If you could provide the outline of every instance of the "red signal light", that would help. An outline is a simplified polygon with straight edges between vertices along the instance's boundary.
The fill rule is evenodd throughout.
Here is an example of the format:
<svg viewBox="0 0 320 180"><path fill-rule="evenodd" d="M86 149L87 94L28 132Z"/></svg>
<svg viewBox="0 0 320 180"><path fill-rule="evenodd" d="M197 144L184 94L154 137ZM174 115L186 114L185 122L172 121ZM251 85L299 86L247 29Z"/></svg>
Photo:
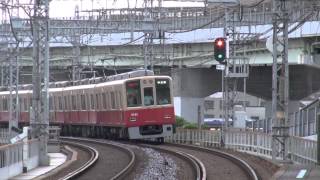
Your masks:
<svg viewBox="0 0 320 180"><path fill-rule="evenodd" d="M217 37L215 41L214 42L214 58L220 63L221 63L225 60L226 56L226 42L224 38L222 37L218 38Z"/></svg>
<svg viewBox="0 0 320 180"><path fill-rule="evenodd" d="M218 40L217 42L217 46L223 46L224 44L225 43L221 40Z"/></svg>

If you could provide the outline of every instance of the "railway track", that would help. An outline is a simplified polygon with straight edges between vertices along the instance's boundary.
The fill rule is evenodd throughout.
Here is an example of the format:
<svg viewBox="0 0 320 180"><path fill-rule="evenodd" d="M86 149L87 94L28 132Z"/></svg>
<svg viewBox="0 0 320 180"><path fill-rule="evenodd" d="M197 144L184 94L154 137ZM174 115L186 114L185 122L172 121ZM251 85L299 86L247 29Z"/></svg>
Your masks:
<svg viewBox="0 0 320 180"><path fill-rule="evenodd" d="M76 169L64 176L58 179L61 180L66 180L73 179L80 175L93 166L97 161L99 157L99 152L95 149L91 147L84 144L67 141L60 141L64 144L67 144L73 146L75 146L82 149L87 150L90 155L90 156L89 160L80 167Z"/></svg>
<svg viewBox="0 0 320 180"><path fill-rule="evenodd" d="M91 168L88 172L92 171L96 173L90 173L86 176L87 172L83 172L77 179L87 179L89 176L94 179L145 179L145 176L141 176L142 172L141 169L152 171L154 171L155 167L148 167L145 162L148 155L144 152L152 149L158 152L166 158L170 158L174 159L175 163L179 164L179 169L181 169L180 176L178 175L174 177L172 174L162 177L162 179L167 179L169 175L169 177L173 179L177 179L204 180L206 179L206 170L203 163L197 158L188 153L175 151L155 146L149 145L144 144L122 143L105 140L90 139L76 138L63 138L64 141L68 140L68 142L73 141L79 141L86 144L94 147L94 144L99 144L105 146L117 146L124 149L129 150L132 157L130 163L123 169L118 171L118 173L110 178L106 176L103 178L95 176L97 174L102 170L100 168L96 169L99 165L100 160L96 163L95 167ZM168 173L166 164L162 170L164 173ZM117 161L112 161L114 167L116 165L121 161L119 160ZM108 170L107 166L104 166L104 172L107 172ZM101 153L99 158L103 157L106 153ZM114 152L111 156L118 157ZM151 155L154 156L156 152L151 152ZM156 163L159 164L160 162L156 160ZM153 177L149 174L147 177ZM99 151L99 148L95 147L98 151ZM187 169L187 172L183 171Z"/></svg>
<svg viewBox="0 0 320 180"><path fill-rule="evenodd" d="M241 180L239 179L259 180L258 175L250 165L244 161L237 157L233 155L217 150L206 148L196 146L176 144L165 144L160 147L167 148L173 150L189 153L194 156L200 159L203 163L206 168L211 170L207 174L207 180L214 179L234 179Z"/></svg>
<svg viewBox="0 0 320 180"><path fill-rule="evenodd" d="M173 176L167 169L168 165L165 165L160 171L164 174L160 179L182 179L210 180L211 179L235 179L239 180L243 179L258 180L258 177L254 170L247 163L233 155L220 151L206 148L202 148L195 146L171 144L158 145L154 145L142 143L115 142L113 141L92 139L74 138L63 138L64 141L77 141L83 143L87 146L94 147L100 154L99 159L93 168L88 167L80 171L75 171L77 179L102 179L136 179L134 180L144 179L151 174L145 174L141 171L154 171L155 167L148 167L146 162L147 156L162 156L166 158L173 159L174 163L178 165ZM101 151L102 147L114 148L113 152ZM161 164L157 166L163 166L164 163L156 159L154 164ZM116 160L109 159L103 156L110 156L110 153L112 157L116 158ZM149 149L154 150L148 154L143 152ZM124 153L128 158L126 161L123 157ZM123 154L116 154L115 149ZM110 167L117 167L119 168L110 169ZM162 176L158 171L158 175ZM156 155L156 151L159 155Z"/></svg>
<svg viewBox="0 0 320 180"><path fill-rule="evenodd" d="M76 141L80 142L86 146L94 147L100 155L98 160L95 164L93 168L89 167L85 168L80 172L77 170L73 171L78 175L65 179L72 179L75 177L80 180L83 179L112 179L110 180L122 179L128 175L131 171L134 166L136 159L135 153L130 149L125 147L118 144L105 141L91 139L77 138L69 138L63 137L63 143L72 143Z"/></svg>

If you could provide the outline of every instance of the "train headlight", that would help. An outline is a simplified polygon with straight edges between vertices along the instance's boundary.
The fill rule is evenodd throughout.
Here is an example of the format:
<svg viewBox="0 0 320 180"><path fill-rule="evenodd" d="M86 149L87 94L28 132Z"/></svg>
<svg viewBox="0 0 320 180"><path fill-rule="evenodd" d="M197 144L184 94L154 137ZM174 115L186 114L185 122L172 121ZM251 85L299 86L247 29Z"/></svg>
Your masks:
<svg viewBox="0 0 320 180"><path fill-rule="evenodd" d="M138 113L134 112L130 114L129 121L137 121Z"/></svg>
<svg viewBox="0 0 320 180"><path fill-rule="evenodd" d="M130 116L129 121L136 121L137 120L136 117L131 117Z"/></svg>

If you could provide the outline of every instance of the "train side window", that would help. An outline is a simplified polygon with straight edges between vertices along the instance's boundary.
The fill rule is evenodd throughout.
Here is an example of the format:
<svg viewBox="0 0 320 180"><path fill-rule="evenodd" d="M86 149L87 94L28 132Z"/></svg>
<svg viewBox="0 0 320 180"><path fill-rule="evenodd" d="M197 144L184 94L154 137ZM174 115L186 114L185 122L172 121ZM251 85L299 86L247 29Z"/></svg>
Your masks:
<svg viewBox="0 0 320 180"><path fill-rule="evenodd" d="M24 105L24 110L27 111L28 111L28 103L29 99L27 98L25 98L24 100L23 107Z"/></svg>
<svg viewBox="0 0 320 180"><path fill-rule="evenodd" d="M4 111L4 103L5 97L1 97L1 111Z"/></svg>
<svg viewBox="0 0 320 180"><path fill-rule="evenodd" d="M87 93L89 92L85 93L86 99L86 109L89 110L90 110L90 95Z"/></svg>
<svg viewBox="0 0 320 180"><path fill-rule="evenodd" d="M81 94L81 110L86 110L85 96L84 94Z"/></svg>
<svg viewBox="0 0 320 180"><path fill-rule="evenodd" d="M72 110L76 110L76 99L75 95L72 95L71 98L71 103L72 105L71 106Z"/></svg>
<svg viewBox="0 0 320 180"><path fill-rule="evenodd" d="M19 97L19 111L22 112L23 110L23 103L22 105L23 101L23 98Z"/></svg>
<svg viewBox="0 0 320 180"><path fill-rule="evenodd" d="M123 104L122 101L122 95L121 91L117 92L119 93L119 109L121 109Z"/></svg>
<svg viewBox="0 0 320 180"><path fill-rule="evenodd" d="M128 107L132 107L141 106L142 102L141 103L141 98L140 81L138 80L134 81L129 81L126 83L126 87L127 105Z"/></svg>
<svg viewBox="0 0 320 180"><path fill-rule="evenodd" d="M80 110L81 108L81 103L80 105L81 101L81 98L79 94L75 95L76 100L75 98L75 106L76 110Z"/></svg>
<svg viewBox="0 0 320 180"><path fill-rule="evenodd" d="M94 101L95 103L94 96L95 98L94 94L89 95L92 97L90 97L91 103L91 108L93 111L94 107Z"/></svg>
<svg viewBox="0 0 320 180"><path fill-rule="evenodd" d="M49 98L49 111L51 111L53 107L53 99L51 95Z"/></svg>
<svg viewBox="0 0 320 180"><path fill-rule="evenodd" d="M66 110L70 110L68 108L68 100L67 96L64 96L64 101L65 105L64 109Z"/></svg>
<svg viewBox="0 0 320 180"><path fill-rule="evenodd" d="M115 109L115 95L113 91L110 93L111 97L111 109Z"/></svg>
<svg viewBox="0 0 320 180"><path fill-rule="evenodd" d="M53 96L53 110L56 111L58 110L58 103L57 96Z"/></svg>
<svg viewBox="0 0 320 180"><path fill-rule="evenodd" d="M106 94L104 93L102 93L102 99L103 109L107 109L106 98Z"/></svg>
<svg viewBox="0 0 320 180"><path fill-rule="evenodd" d="M118 109L118 95L117 91L114 91L115 101L114 103L116 104L114 106L116 107L113 109Z"/></svg>
<svg viewBox="0 0 320 180"><path fill-rule="evenodd" d="M95 102L95 106L97 110L100 110L100 102L99 104L100 100L99 95L97 92Z"/></svg>
<svg viewBox="0 0 320 180"><path fill-rule="evenodd" d="M63 110L62 104L62 100L61 96L58 96L58 101L59 105L58 109L61 110Z"/></svg>
<svg viewBox="0 0 320 180"><path fill-rule="evenodd" d="M2 105L3 103L2 102L3 100L1 96L0 98L0 111L3 111Z"/></svg>
<svg viewBox="0 0 320 180"><path fill-rule="evenodd" d="M108 91L105 92L106 100L105 98L106 104L106 110L109 110L110 108L110 102L109 104L110 98L108 92Z"/></svg>
<svg viewBox="0 0 320 180"><path fill-rule="evenodd" d="M58 111L60 110L60 100L58 95L56 96L55 97L55 110Z"/></svg>
<svg viewBox="0 0 320 180"><path fill-rule="evenodd" d="M3 101L3 109L4 111L8 111L8 103L7 98L4 98Z"/></svg>

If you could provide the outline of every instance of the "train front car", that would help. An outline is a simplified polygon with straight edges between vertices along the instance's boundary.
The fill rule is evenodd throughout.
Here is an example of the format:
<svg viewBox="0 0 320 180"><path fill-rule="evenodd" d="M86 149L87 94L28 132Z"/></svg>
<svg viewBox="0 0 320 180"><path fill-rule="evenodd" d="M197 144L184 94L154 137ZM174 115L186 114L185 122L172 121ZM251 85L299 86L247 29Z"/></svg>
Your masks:
<svg viewBox="0 0 320 180"><path fill-rule="evenodd" d="M145 76L140 78L128 79L125 83L125 88L127 103L126 101L125 118L128 129L129 139L155 139L163 143L164 137L173 135L174 130L175 118L173 105L172 90L171 78L167 76Z"/></svg>

